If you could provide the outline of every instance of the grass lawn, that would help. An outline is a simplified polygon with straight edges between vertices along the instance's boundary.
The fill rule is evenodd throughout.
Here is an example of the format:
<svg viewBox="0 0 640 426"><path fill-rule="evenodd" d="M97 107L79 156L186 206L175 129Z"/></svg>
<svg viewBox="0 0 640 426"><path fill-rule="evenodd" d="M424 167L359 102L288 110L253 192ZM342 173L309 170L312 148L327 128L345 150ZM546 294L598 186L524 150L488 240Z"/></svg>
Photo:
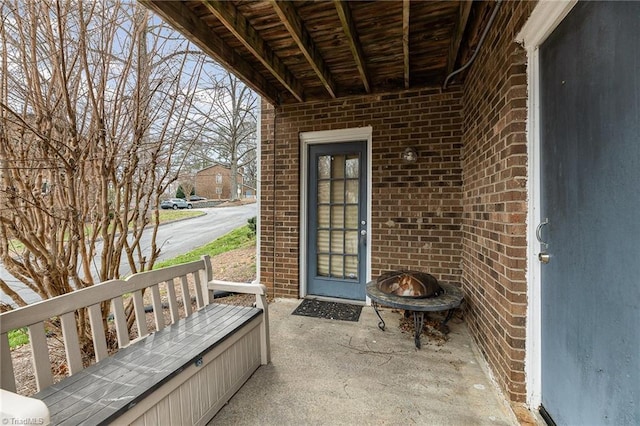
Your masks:
<svg viewBox="0 0 640 426"><path fill-rule="evenodd" d="M157 269L198 260L203 255L208 255L212 257L222 253L236 249L255 245L256 241L256 236L250 232L248 225L246 225L230 232L215 240L210 243L178 256L174 258L159 262L155 264L153 269Z"/></svg>
<svg viewBox="0 0 640 426"><path fill-rule="evenodd" d="M166 222L195 217L201 216L206 213L202 211L184 210L164 210L162 209L158 211L160 218L160 222L161 224Z"/></svg>

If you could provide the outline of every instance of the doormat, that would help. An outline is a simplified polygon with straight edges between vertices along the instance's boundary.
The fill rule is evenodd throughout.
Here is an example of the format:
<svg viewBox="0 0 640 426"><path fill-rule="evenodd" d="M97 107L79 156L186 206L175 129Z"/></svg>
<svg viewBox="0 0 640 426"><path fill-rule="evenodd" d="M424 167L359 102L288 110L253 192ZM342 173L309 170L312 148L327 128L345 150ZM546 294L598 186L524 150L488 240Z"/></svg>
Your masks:
<svg viewBox="0 0 640 426"><path fill-rule="evenodd" d="M329 302L312 299L304 299L296 309L291 313L294 315L339 320L357 322L363 306L333 302Z"/></svg>

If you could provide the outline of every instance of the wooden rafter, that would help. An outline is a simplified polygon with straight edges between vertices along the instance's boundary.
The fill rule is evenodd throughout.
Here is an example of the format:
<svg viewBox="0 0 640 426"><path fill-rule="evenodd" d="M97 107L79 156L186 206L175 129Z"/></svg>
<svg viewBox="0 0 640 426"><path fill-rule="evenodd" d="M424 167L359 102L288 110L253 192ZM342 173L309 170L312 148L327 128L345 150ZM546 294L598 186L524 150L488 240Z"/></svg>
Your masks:
<svg viewBox="0 0 640 426"><path fill-rule="evenodd" d="M409 49L409 30L410 8L410 0L403 0L402 21L402 41L403 47L404 69L404 85L407 90L410 86L410 65L409 58L410 60Z"/></svg>
<svg viewBox="0 0 640 426"><path fill-rule="evenodd" d="M470 14L471 8L473 1L471 0L465 0L459 3L459 13L454 35L452 36L449 52L447 66L447 76L453 72L459 52L464 33Z"/></svg>
<svg viewBox="0 0 640 426"><path fill-rule="evenodd" d="M296 11L293 5L288 1L282 1L270 0L271 4L289 33L294 40L332 98L336 98L336 87L333 78L309 33Z"/></svg>
<svg viewBox="0 0 640 426"><path fill-rule="evenodd" d="M278 94L275 89L268 83L264 77L223 40L213 32L203 21L181 2L157 0L138 0L160 16L166 21L186 35L206 53L218 61L229 70L233 72L254 90L273 104L279 104Z"/></svg>
<svg viewBox="0 0 640 426"><path fill-rule="evenodd" d="M352 53L366 92L370 94L370 80L367 69L364 54L359 39L349 6L344 0L334 0L334 4L336 8L343 30L346 36Z"/></svg>
<svg viewBox="0 0 640 426"><path fill-rule="evenodd" d="M286 89L290 91L297 100L303 102L303 89L300 83L258 34L245 17L237 11L237 9L230 1L210 0L205 0L203 3L212 14L253 54L273 75Z"/></svg>

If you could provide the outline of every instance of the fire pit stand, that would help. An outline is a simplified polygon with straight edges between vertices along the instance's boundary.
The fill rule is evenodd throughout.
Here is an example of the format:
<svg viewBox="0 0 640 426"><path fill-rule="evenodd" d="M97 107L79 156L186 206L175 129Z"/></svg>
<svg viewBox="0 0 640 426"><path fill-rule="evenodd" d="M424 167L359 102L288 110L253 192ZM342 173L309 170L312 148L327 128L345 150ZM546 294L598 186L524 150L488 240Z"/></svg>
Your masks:
<svg viewBox="0 0 640 426"><path fill-rule="evenodd" d="M460 289L450 284L439 283L444 290L444 294L435 297L427 298L412 298L386 293L380 290L376 281L370 281L366 287L366 293L371 300L375 311L379 319L378 327L384 332L386 325L378 310L378 305L382 305L413 312L415 331L414 339L416 348L421 349L420 335L424 324L424 316L425 312L431 312L448 311L446 316L441 325L445 325L451 318L453 314L453 310L459 306L463 299L463 295Z"/></svg>

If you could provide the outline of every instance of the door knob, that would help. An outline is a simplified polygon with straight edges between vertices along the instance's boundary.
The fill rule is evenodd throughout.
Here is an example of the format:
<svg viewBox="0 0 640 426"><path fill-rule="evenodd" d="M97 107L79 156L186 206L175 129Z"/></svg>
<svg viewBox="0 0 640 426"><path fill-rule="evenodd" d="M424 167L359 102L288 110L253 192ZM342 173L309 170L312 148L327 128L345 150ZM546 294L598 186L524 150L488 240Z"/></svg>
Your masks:
<svg viewBox="0 0 640 426"><path fill-rule="evenodd" d="M544 264L549 264L551 255L545 252L542 252L538 254L538 258L540 262Z"/></svg>

